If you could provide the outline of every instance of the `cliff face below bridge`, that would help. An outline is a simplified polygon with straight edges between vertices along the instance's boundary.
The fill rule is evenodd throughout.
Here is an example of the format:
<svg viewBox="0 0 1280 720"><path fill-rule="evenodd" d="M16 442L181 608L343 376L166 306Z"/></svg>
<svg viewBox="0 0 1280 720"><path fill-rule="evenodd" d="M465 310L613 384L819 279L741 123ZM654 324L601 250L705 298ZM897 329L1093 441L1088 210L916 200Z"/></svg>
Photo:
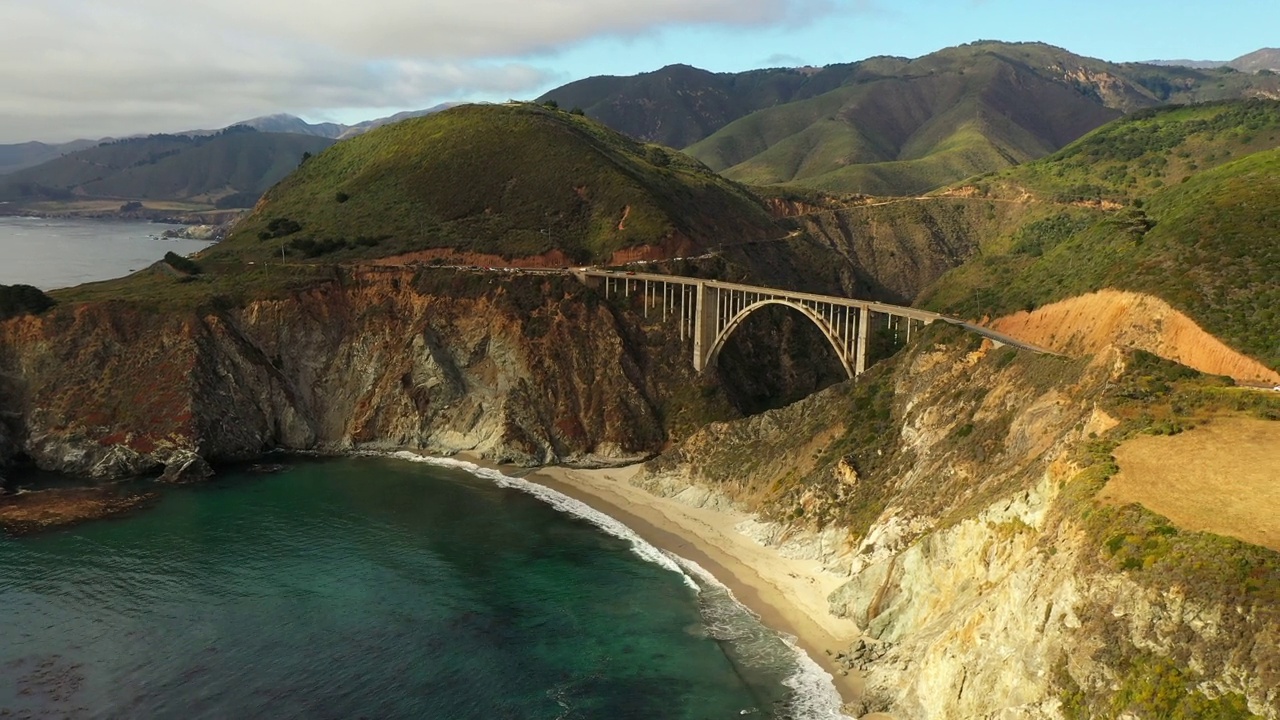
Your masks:
<svg viewBox="0 0 1280 720"><path fill-rule="evenodd" d="M441 453L467 450L495 460L519 463L614 461L653 453L700 412L734 414L713 387L704 393L677 341L668 347L662 326L646 332L628 309L609 304L568 278L510 278L367 268L306 289L236 307L190 311L150 310L120 301L59 307L41 316L19 317L0 326L0 460L29 459L46 470L105 479L160 471L204 475L210 462L250 458L270 449L322 450L411 446Z"/></svg>

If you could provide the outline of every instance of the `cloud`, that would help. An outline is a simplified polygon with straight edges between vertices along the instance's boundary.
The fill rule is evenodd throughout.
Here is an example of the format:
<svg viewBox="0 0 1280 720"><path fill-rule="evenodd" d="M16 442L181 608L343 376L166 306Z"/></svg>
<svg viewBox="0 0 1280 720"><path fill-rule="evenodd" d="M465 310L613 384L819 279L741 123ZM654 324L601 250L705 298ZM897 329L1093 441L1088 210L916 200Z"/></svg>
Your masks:
<svg viewBox="0 0 1280 720"><path fill-rule="evenodd" d="M559 77L545 66L554 52L579 42L599 37L634 37L682 26L756 27L804 23L837 7L842 0L439 0L118 0L108 3L93 0L0 0L0 66L5 68L5 92L0 95L0 143L39 138L52 140L215 126L258 114L282 111L318 114L337 107L420 108L442 100L478 96L523 97Z"/></svg>
<svg viewBox="0 0 1280 720"><path fill-rule="evenodd" d="M806 64L804 60L798 56L784 53L776 53L765 58L759 62L760 67L799 67Z"/></svg>

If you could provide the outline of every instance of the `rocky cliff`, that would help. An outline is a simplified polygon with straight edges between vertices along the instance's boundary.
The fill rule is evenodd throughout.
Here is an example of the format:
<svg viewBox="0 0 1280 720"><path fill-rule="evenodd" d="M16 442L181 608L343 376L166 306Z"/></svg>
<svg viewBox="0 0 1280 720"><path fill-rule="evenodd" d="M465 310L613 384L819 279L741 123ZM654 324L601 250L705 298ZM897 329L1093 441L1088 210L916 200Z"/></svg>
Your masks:
<svg viewBox="0 0 1280 720"><path fill-rule="evenodd" d="M570 279L368 269L341 273L328 282L271 299L190 311L151 310L123 302L79 304L0 324L0 428L0 456L24 455L42 469L109 479L156 471L177 472L197 460L190 472L204 473L203 463L248 458L272 448L315 450L408 446L444 453L466 450L497 460L520 463L616 460L654 453L693 405L715 403L715 391L690 393L692 370L671 353L657 352L629 309L608 303Z"/></svg>
<svg viewBox="0 0 1280 720"><path fill-rule="evenodd" d="M818 558L850 578L829 600L832 614L855 620L867 634L841 658L848 667L866 673L865 710L889 710L901 718L1280 717L1280 554L1233 539L1181 530L1138 505L1112 506L1096 499L1115 467L1110 451L1125 436L1208 421L1215 413L1251 412L1280 419L1280 402L1244 401L1206 378L1146 355L1109 350L1087 360L1027 356L1008 349L990 350L951 330L936 329L902 355L853 383L836 386L789 407L737 421L713 424L649 463L635 482L664 495L729 502L760 517L741 529L788 552Z"/></svg>

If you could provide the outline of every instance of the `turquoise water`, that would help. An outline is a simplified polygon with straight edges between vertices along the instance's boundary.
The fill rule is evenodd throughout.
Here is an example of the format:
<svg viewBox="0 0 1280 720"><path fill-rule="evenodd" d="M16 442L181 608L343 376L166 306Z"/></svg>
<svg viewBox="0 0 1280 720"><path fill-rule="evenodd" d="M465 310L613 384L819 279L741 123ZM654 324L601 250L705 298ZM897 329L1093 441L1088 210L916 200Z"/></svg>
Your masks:
<svg viewBox="0 0 1280 720"><path fill-rule="evenodd" d="M177 226L134 221L51 219L16 217L0 217L0 284L26 284L48 290L119 277L144 268L159 260L169 251L184 255L209 247L209 242L160 238L162 232Z"/></svg>
<svg viewBox="0 0 1280 720"><path fill-rule="evenodd" d="M276 475L228 475L209 485L168 489L157 506L124 519L102 521L30 538L0 539L0 717L161 718L629 718L832 717L830 703L795 653L704 578L696 583L651 549L566 513L527 493L466 472L384 458L301 461Z"/></svg>

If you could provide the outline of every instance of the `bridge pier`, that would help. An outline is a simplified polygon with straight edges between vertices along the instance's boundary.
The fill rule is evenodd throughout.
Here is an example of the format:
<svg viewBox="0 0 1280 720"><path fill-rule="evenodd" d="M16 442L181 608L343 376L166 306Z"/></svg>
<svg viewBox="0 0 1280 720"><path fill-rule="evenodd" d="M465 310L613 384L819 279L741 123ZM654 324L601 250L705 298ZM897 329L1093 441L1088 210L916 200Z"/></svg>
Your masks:
<svg viewBox="0 0 1280 720"><path fill-rule="evenodd" d="M708 286L706 282L698 282L696 286L696 297L694 305L694 322L692 330L694 343L693 352L693 362L695 370L701 372L706 370L708 358L716 342L718 332L720 309L722 300L720 291L716 288Z"/></svg>
<svg viewBox="0 0 1280 720"><path fill-rule="evenodd" d="M859 308L856 336L856 352L853 376L865 373L867 361L867 348L870 325L870 309L865 305Z"/></svg>

